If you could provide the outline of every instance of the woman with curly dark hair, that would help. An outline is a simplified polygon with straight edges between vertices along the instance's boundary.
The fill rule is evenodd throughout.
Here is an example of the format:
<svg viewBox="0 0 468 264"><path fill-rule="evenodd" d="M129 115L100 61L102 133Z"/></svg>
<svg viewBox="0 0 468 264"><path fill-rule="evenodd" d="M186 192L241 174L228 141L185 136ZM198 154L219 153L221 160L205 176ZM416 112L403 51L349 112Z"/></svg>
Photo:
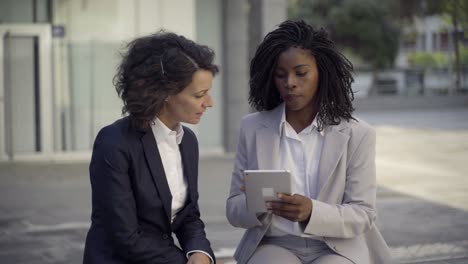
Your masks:
<svg viewBox="0 0 468 264"><path fill-rule="evenodd" d="M316 29L302 21L285 21L264 38L251 62L250 73L250 92L249 101L252 107L258 111L243 118L229 196L227 200L227 217L231 225L247 229L235 254L238 263L298 263L331 264L345 263L386 264L391 262L389 251L375 224L376 214L375 130L363 121L353 117L352 65L337 49L323 29ZM266 213L249 211L246 203L244 170L288 170L291 174L291 193L277 193L277 200L265 202Z"/></svg>
<svg viewBox="0 0 468 264"><path fill-rule="evenodd" d="M122 112L127 116L100 130L95 140L90 167L90 176L92 191L92 223L87 236L84 254L84 263L213 263L215 259L209 242L206 237L198 206L198 144L195 134L181 123L197 124L208 107L213 105L210 93L212 79L219 69L213 63L214 53L211 49L173 33L161 31L152 35L135 39L127 45L128 50L123 56L122 62L114 79L116 89L124 104ZM179 246L174 242L172 234L176 235Z"/></svg>

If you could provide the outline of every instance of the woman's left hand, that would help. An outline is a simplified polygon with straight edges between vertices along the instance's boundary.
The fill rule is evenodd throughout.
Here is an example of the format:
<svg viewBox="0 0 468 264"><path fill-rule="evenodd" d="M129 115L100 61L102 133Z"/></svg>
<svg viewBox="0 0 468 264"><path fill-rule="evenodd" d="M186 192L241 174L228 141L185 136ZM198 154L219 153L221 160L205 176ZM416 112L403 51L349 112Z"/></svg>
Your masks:
<svg viewBox="0 0 468 264"><path fill-rule="evenodd" d="M281 193L277 195L280 201L270 201L266 203L267 209L271 211L274 215L280 216L294 222L308 222L310 218L312 211L313 207L312 200L302 195L296 194L292 195Z"/></svg>
<svg viewBox="0 0 468 264"><path fill-rule="evenodd" d="M187 262L187 264L211 264L211 260L210 259L206 254L198 252L194 252L196 253L191 254Z"/></svg>

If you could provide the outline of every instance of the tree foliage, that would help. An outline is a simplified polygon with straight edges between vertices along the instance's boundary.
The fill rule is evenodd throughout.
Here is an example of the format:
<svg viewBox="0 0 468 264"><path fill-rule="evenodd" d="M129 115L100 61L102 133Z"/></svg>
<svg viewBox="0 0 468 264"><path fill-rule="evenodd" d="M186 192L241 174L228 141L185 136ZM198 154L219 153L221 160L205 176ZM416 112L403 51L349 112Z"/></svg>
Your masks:
<svg viewBox="0 0 468 264"><path fill-rule="evenodd" d="M428 1L429 11L441 15L446 15L451 22L453 29L452 33L453 37L454 52L455 62L454 69L455 67L455 90L459 90L461 85L461 72L462 58L460 52L461 40L460 35L458 32L461 27L462 32L463 31L467 32L468 26L468 0L425 0Z"/></svg>
<svg viewBox="0 0 468 264"><path fill-rule="evenodd" d="M354 53L373 66L377 68L382 68L392 66L398 51L399 45L399 30L395 21L392 17L393 13L390 11L395 7L389 6L391 2L370 0L296 0L290 2L290 17L297 19L303 19L312 25L323 26L331 33L333 39L339 46L351 48Z"/></svg>
<svg viewBox="0 0 468 264"><path fill-rule="evenodd" d="M441 52L415 52L408 55L408 60L411 65L416 67L425 69L440 68L444 68L448 66L448 60L447 55Z"/></svg>
<svg viewBox="0 0 468 264"><path fill-rule="evenodd" d="M464 66L464 67L468 67L468 47L465 47L461 46L460 49L460 64Z"/></svg>
<svg viewBox="0 0 468 264"><path fill-rule="evenodd" d="M425 0L427 7L427 14L434 14L439 15L443 14L452 16L456 16L460 24L461 28L468 29L468 1L464 0ZM421 1L423 0L418 0Z"/></svg>

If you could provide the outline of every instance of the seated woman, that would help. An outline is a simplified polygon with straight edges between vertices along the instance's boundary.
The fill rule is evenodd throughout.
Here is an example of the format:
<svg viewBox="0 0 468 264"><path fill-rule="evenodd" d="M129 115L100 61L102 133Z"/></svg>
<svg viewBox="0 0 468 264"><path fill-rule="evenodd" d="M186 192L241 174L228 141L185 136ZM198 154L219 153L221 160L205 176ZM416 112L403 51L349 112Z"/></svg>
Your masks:
<svg viewBox="0 0 468 264"><path fill-rule="evenodd" d="M375 224L376 214L375 130L365 122L353 117L352 65L336 48L323 29L317 30L302 21L285 21L264 38L251 62L249 103L259 112L250 114L243 118L229 196L227 200L227 217L231 225L247 229L235 253L238 264L251 263L378 264L392 263L389 251ZM278 194L279 201L266 201L267 213L258 214L247 210L243 170L278 169L291 171L293 189L291 194L282 193Z"/></svg>
<svg viewBox="0 0 468 264"><path fill-rule="evenodd" d="M114 80L117 91L124 104L122 112L129 115L101 129L95 140L90 167L90 175L92 191L92 223L86 239L83 262L89 264L120 263L214 263L215 258L209 242L206 237L198 206L198 144L195 134L181 123L197 124L206 110L213 105L210 93L212 79L219 69L213 64L214 54L210 48L195 43L182 36L161 31L155 34L133 40L128 46L128 51L125 55ZM171 234L176 234L180 247L176 245Z"/></svg>

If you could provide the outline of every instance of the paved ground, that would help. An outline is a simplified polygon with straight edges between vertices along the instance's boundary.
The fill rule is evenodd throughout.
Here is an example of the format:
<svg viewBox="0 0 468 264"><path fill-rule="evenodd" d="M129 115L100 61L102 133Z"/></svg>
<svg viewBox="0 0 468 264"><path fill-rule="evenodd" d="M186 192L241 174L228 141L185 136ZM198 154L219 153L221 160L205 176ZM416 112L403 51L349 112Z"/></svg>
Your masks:
<svg viewBox="0 0 468 264"><path fill-rule="evenodd" d="M432 264L453 263L468 263L468 159L468 108L431 111L415 111L357 112L358 116L376 126L378 134L377 142L378 196L378 224L398 263L428 263ZM66 164L22 163L0 164L0 263L80 263L82 259L83 242L89 225L90 193L86 161ZM228 191L233 155L202 157L200 169L200 205L206 223L208 235L218 256L231 263L230 257L242 234L242 230L231 228L224 218L224 202Z"/></svg>

